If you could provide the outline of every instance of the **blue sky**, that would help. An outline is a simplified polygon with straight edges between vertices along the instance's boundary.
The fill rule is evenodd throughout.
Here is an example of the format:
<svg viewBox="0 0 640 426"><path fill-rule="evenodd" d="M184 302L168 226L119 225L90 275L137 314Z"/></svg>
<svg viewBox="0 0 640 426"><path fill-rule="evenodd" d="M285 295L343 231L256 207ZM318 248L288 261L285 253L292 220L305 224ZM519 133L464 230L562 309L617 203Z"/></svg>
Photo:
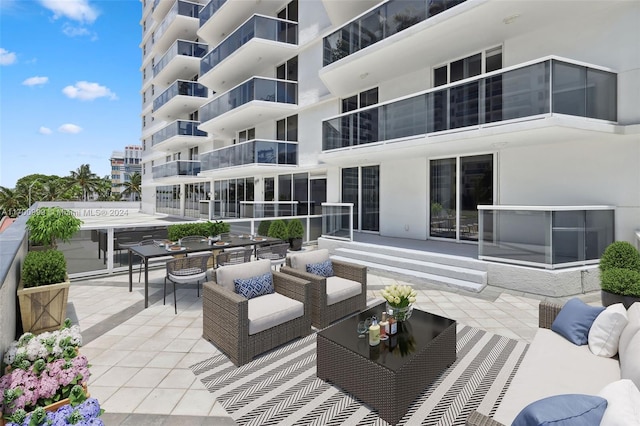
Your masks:
<svg viewBox="0 0 640 426"><path fill-rule="evenodd" d="M141 58L141 29L140 24L142 5L139 0L0 0L0 185L13 188L19 178L33 173L52 174L63 176L87 163L92 171L102 177L110 174L109 159L113 150L123 151L125 145L140 144L141 122L140 116Z"/></svg>

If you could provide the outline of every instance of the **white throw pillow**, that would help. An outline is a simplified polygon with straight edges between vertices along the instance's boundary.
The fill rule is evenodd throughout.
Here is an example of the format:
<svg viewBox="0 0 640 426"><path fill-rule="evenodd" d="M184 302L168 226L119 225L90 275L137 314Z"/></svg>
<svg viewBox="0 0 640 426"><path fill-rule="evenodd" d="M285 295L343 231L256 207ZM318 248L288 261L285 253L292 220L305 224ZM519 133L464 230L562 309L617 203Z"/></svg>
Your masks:
<svg viewBox="0 0 640 426"><path fill-rule="evenodd" d="M609 306L597 316L589 331L588 338L589 349L596 355L606 357L613 357L618 351L618 347L620 336L628 322L626 310L621 302L620 303Z"/></svg>
<svg viewBox="0 0 640 426"><path fill-rule="evenodd" d="M603 417L599 426L640 426L640 391L631 380L623 379L611 383L603 388L597 395L606 399L608 404Z"/></svg>

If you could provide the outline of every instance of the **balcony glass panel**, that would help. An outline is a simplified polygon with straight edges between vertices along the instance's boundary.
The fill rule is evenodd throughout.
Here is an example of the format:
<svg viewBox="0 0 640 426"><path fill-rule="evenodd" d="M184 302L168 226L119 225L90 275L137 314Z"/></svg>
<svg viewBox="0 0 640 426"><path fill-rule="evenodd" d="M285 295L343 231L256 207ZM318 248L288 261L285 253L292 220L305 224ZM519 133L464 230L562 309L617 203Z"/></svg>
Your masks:
<svg viewBox="0 0 640 426"><path fill-rule="evenodd" d="M164 34L167 29L174 21L178 15L197 18L199 17L199 12L201 5L178 0L171 8L163 20L154 32L154 40L159 40Z"/></svg>
<svg viewBox="0 0 640 426"><path fill-rule="evenodd" d="M576 207L567 208L562 206L529 208L522 206L517 207L507 206L479 206L479 242L478 251L480 259L542 267L550 269L584 264L597 263L605 248L614 240L614 210L610 208Z"/></svg>
<svg viewBox="0 0 640 426"><path fill-rule="evenodd" d="M444 0L390 0L344 26L323 39L323 65L325 66L358 51L427 19L441 12L465 1L465 0L448 1Z"/></svg>
<svg viewBox="0 0 640 426"><path fill-rule="evenodd" d="M200 26L201 27L216 13L221 6L225 4L227 0L212 0L204 6L200 12L199 16Z"/></svg>
<svg viewBox="0 0 640 426"><path fill-rule="evenodd" d="M251 40L256 38L292 44L297 44L297 23L279 19L262 16L254 15L222 42L208 53L202 60L200 66L200 75L203 75L223 61L245 44Z"/></svg>
<svg viewBox="0 0 640 426"><path fill-rule="evenodd" d="M545 114L552 112L607 120L616 121L617 87L617 74L555 60L551 60L514 69L443 88L435 88L427 92L405 99L348 113L323 122L323 150L328 150L471 126Z"/></svg>
<svg viewBox="0 0 640 426"><path fill-rule="evenodd" d="M177 136L197 136L206 137L207 133L198 129L200 122L194 121L177 120L152 135L152 147L170 138Z"/></svg>
<svg viewBox="0 0 640 426"><path fill-rule="evenodd" d="M207 44L199 43L189 41L177 40L167 51L160 60L156 64L153 69L154 78L168 64L178 55L202 58L207 52Z"/></svg>
<svg viewBox="0 0 640 426"><path fill-rule="evenodd" d="M247 103L256 100L281 103L293 104L297 104L297 82L260 78L253 78L214 99L210 102L200 108L200 116L201 122L206 122Z"/></svg>
<svg viewBox="0 0 640 426"><path fill-rule="evenodd" d="M200 154L199 158L202 165L202 170L211 170L253 164L297 165L297 142L253 140Z"/></svg>
<svg viewBox="0 0 640 426"><path fill-rule="evenodd" d="M154 110L157 110L170 100L179 95L199 97L207 98L207 88L199 83L191 81L178 80L174 83L153 101L153 106Z"/></svg>
<svg viewBox="0 0 640 426"><path fill-rule="evenodd" d="M201 169L201 161L181 161L174 161L153 167L152 171L154 179L160 178L180 176L197 176Z"/></svg>

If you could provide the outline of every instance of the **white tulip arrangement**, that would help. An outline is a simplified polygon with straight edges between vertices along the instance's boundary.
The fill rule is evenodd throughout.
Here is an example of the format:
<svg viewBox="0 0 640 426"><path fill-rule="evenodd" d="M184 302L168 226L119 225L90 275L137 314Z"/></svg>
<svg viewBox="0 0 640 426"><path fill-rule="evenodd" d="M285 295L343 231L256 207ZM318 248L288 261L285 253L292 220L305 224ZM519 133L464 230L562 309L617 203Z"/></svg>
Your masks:
<svg viewBox="0 0 640 426"><path fill-rule="evenodd" d="M407 285L401 285L393 284L388 286L382 291L382 295L386 301L389 305L395 308L403 308L408 306L416 301L417 292Z"/></svg>

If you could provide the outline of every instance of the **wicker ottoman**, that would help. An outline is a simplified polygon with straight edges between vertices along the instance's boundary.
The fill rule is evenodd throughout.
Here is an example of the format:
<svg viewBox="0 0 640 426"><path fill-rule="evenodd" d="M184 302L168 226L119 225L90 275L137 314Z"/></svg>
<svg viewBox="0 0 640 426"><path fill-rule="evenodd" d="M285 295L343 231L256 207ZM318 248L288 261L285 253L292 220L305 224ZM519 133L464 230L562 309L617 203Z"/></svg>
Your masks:
<svg viewBox="0 0 640 426"><path fill-rule="evenodd" d="M358 322L374 315L379 319L385 305L381 304L339 322L319 332L317 338L317 377L336 385L376 410L381 418L392 424L398 423L416 397L456 360L456 321L415 309L410 319L403 324L398 334L374 347L369 347L368 338L359 338L356 330Z"/></svg>

